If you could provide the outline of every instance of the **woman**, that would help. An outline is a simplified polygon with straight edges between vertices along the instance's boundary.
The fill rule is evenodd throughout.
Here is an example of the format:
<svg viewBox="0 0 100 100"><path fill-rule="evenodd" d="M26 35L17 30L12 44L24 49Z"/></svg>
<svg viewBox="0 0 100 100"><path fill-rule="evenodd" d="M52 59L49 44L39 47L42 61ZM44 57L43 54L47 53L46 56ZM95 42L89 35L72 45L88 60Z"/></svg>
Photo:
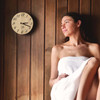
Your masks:
<svg viewBox="0 0 100 100"><path fill-rule="evenodd" d="M69 37L69 41L66 42L59 45L55 45L52 49L51 58L51 74L50 78L49 83L52 88L51 93L51 100L100 100L100 67L99 69L100 63L100 48L99 44L93 43L88 42L83 39L81 33L82 35L81 27L82 29L82 21L80 15L76 13L68 13L64 16L63 17L61 23L61 28L63 33L65 37ZM97 72L97 77L96 75ZM97 78L97 83L96 81Z"/></svg>

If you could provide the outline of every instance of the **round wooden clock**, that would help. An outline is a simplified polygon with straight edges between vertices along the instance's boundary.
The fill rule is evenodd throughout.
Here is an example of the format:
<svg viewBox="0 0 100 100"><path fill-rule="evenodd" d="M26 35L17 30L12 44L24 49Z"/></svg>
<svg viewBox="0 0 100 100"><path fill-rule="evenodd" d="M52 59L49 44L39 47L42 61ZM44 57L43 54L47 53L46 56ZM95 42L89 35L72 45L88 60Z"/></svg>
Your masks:
<svg viewBox="0 0 100 100"><path fill-rule="evenodd" d="M11 21L11 25L13 30L18 34L22 34L20 35L26 34L30 32L32 30L33 26L34 23L32 18L28 13L24 12L20 12L16 14L15 14Z"/></svg>

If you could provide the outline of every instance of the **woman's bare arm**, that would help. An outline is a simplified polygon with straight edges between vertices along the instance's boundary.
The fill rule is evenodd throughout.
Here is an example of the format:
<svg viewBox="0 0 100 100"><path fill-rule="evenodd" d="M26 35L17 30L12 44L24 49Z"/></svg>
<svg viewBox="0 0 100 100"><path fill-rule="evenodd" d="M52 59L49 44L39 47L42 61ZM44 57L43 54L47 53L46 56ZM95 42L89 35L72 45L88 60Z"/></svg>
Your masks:
<svg viewBox="0 0 100 100"><path fill-rule="evenodd" d="M57 71L58 67L58 62L60 58L59 57L59 47L55 46L52 48L51 57L51 73L49 83L51 87L57 82L61 79L67 76L65 73L60 75L59 77L58 74L58 69Z"/></svg>
<svg viewBox="0 0 100 100"><path fill-rule="evenodd" d="M94 57L96 57L100 62L100 45L98 44L91 44L93 45L89 45L91 46L89 47L91 52Z"/></svg>
<svg viewBox="0 0 100 100"><path fill-rule="evenodd" d="M92 83L94 77L100 64L99 61L100 63L100 46L97 44L90 44L89 48L91 53L94 57L91 58L86 65L82 73L79 87L77 95L77 99L75 100L85 100L87 98L87 94L89 90ZM98 93L100 93L99 91Z"/></svg>

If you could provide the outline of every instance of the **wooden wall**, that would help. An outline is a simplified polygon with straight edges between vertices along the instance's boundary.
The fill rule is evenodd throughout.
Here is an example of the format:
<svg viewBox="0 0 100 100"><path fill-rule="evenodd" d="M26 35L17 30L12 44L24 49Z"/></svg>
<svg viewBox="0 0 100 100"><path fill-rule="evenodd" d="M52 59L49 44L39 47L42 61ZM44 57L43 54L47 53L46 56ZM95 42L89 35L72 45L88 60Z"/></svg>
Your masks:
<svg viewBox="0 0 100 100"><path fill-rule="evenodd" d="M87 14L93 16L95 16L96 20L97 23L94 22L94 34L98 43L100 43L100 27L99 29L100 23L100 0L5 0L1 0L0 7L0 59L0 100L50 100L50 89L51 89L48 82L49 81L50 73L50 69L51 61L50 63L51 55L51 48L56 44L62 43L61 42L64 37L61 31L60 24L61 26L61 16L67 12L78 12L82 14ZM24 11L27 12L32 15L34 19L35 25L32 32L30 34L26 35L18 35L12 30L11 25L11 19L14 15L15 14L20 11ZM91 37L93 37L93 33L91 33Z"/></svg>

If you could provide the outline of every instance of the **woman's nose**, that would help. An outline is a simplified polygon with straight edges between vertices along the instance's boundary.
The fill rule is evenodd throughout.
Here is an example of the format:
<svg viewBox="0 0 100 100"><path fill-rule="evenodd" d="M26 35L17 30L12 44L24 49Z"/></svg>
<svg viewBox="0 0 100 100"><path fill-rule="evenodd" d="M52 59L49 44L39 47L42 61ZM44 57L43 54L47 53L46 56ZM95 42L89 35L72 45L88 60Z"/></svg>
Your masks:
<svg viewBox="0 0 100 100"><path fill-rule="evenodd" d="M61 27L61 29L64 29L65 28L65 24L64 23Z"/></svg>

